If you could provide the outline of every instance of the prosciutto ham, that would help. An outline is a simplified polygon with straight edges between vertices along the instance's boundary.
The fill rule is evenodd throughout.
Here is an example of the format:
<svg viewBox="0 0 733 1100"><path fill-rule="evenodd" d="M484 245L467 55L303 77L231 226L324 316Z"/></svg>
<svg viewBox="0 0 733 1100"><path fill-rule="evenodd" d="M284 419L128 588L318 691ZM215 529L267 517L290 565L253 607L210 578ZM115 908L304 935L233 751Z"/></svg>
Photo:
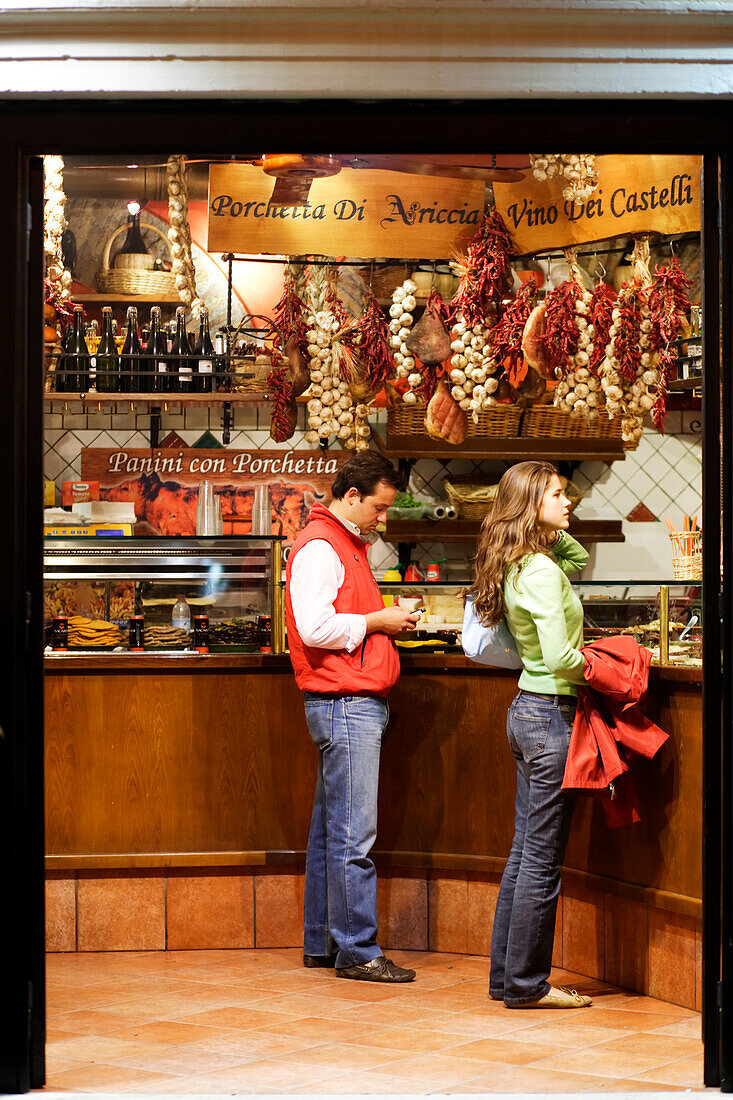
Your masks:
<svg viewBox="0 0 733 1100"><path fill-rule="evenodd" d="M545 341L546 333L546 308L545 303L541 303L533 309L528 318L525 326L522 341L522 350L527 363L536 371L545 378L553 377L547 354Z"/></svg>
<svg viewBox="0 0 733 1100"><path fill-rule="evenodd" d="M467 418L465 413L451 395L445 383L441 380L436 387L435 391L426 408L425 426L431 438L444 441L454 445L459 445L465 440L467 428Z"/></svg>

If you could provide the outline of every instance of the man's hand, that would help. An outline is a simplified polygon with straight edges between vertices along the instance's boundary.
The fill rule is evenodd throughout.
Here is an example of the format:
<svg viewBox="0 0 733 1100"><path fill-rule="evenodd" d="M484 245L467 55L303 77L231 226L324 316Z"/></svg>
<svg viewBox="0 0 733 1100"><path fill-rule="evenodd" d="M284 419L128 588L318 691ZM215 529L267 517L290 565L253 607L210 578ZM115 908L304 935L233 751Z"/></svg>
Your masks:
<svg viewBox="0 0 733 1100"><path fill-rule="evenodd" d="M417 612L409 612L403 608L393 605L382 610L370 613L365 616L368 634L376 632L381 632L391 635L396 635L404 631L415 630L421 615Z"/></svg>

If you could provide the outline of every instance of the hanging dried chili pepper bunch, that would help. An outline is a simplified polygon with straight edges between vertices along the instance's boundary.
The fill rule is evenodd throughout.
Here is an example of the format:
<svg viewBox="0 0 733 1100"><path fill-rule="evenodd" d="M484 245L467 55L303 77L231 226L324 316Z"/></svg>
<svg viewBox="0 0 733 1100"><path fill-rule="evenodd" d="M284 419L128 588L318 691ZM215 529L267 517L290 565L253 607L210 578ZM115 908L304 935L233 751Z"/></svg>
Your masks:
<svg viewBox="0 0 733 1100"><path fill-rule="evenodd" d="M489 331L501 314L502 303L509 289L511 277L512 240L497 210L486 219L469 245L465 261L453 265L461 275L461 282L451 305L451 347L450 374L453 385L451 394L464 411L470 410L476 422L479 412L496 404L495 393L499 385L497 377L501 362L493 353L487 339Z"/></svg>
<svg viewBox="0 0 733 1100"><path fill-rule="evenodd" d="M598 380L592 373L589 366L595 347L594 343L595 329L590 317L592 296L583 283L581 272L574 251L568 249L563 252L571 272L571 277L549 293L545 302L545 346L548 365L558 382L555 392L555 406L577 418L581 417L589 421L597 420L601 386Z"/></svg>
<svg viewBox="0 0 733 1100"><path fill-rule="evenodd" d="M307 313L305 303L305 298L307 279L307 262L293 259L285 266L283 274L284 278L282 295L274 310L273 318L285 345L293 336L304 349L307 345Z"/></svg>
<svg viewBox="0 0 733 1100"><path fill-rule="evenodd" d="M336 305L337 294L322 265L313 265L307 287L308 300L307 333L311 383L308 392L308 430L305 438L310 442L326 441L332 435L342 440L347 449L367 449L370 430L367 422L368 406L354 403L348 378L353 374L353 350L342 340L349 326L343 323L347 315L340 303Z"/></svg>
<svg viewBox="0 0 733 1100"><path fill-rule="evenodd" d="M686 293L692 284L680 267L675 256L668 266L655 266L655 280L649 292L649 313L652 324L651 335L651 347L658 357L656 368L659 374L656 393L651 411L653 424L659 431L663 431L668 383L674 375L676 363L675 340L689 333L688 317L691 305Z"/></svg>
<svg viewBox="0 0 733 1100"><path fill-rule="evenodd" d="M536 302L537 288L536 282L532 278L520 288L511 302L505 306L499 319L493 328L489 330L486 348L489 358L486 368L489 375L493 376L486 379L485 387L488 393L493 394L500 388L500 381L494 376L501 371L512 388L518 386L526 376L527 371L522 346L523 336L526 324Z"/></svg>
<svg viewBox="0 0 733 1100"><path fill-rule="evenodd" d="M529 155L534 177L540 181L560 177L567 182L562 192L563 198L569 201L586 202L598 185L598 176L594 154L546 154Z"/></svg>
<svg viewBox="0 0 733 1100"><path fill-rule="evenodd" d="M361 402L368 403L374 396L394 374L395 366L391 351L391 334L383 313L376 299L372 296L360 318L348 326L343 335L342 342L353 350L352 378L350 383L352 396Z"/></svg>
<svg viewBox="0 0 733 1100"><path fill-rule="evenodd" d="M601 380L609 417L621 416L622 439L626 442L635 443L641 437L644 418L654 405L659 381L658 357L652 346L652 324L649 305L649 292L652 282L649 267L650 250L648 240L639 238L635 243L633 253L633 278L621 288L612 316L612 321L606 353L601 368Z"/></svg>
<svg viewBox="0 0 733 1100"><path fill-rule="evenodd" d="M276 442L284 442L294 434L297 424L297 407L290 377L288 364L278 355L271 355L272 367L267 377L268 392L272 395L273 402L270 435Z"/></svg>

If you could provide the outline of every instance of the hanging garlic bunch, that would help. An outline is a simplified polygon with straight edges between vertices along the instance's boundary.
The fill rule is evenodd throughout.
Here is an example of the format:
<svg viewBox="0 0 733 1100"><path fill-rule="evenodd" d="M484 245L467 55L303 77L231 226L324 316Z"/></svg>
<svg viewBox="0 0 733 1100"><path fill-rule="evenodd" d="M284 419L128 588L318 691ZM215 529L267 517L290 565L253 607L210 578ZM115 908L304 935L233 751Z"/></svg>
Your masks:
<svg viewBox="0 0 733 1100"><path fill-rule="evenodd" d="M321 309L307 316L307 350L310 361L310 373L311 383L307 391L309 399L307 404L309 429L305 438L310 442L326 441L332 434L345 440L351 435L353 422L352 401L348 385L340 379L338 356L334 354L333 338L341 326L330 309Z"/></svg>
<svg viewBox="0 0 733 1100"><path fill-rule="evenodd" d="M347 449L356 449L356 451L362 451L369 448L369 438L371 434L371 430L367 420L369 408L366 404L361 403L356 405L354 412L354 417L353 436L346 439L344 444Z"/></svg>
<svg viewBox="0 0 733 1100"><path fill-rule="evenodd" d="M63 174L64 162L61 156L49 155L44 157L44 250L46 258L46 277L58 286L60 297L69 299L72 280L71 274L64 266L62 248L62 237L67 225L65 214L66 197L63 188Z"/></svg>
<svg viewBox="0 0 733 1100"><path fill-rule="evenodd" d="M652 323L649 304L649 291L652 282L649 267L650 252L648 240L640 239L635 242L633 254L633 278L621 288L613 313L608 344L600 372L602 385L609 417L621 416L622 439L626 442L636 442L641 437L644 418L654 406L660 377L658 358L652 347Z"/></svg>
<svg viewBox="0 0 733 1100"><path fill-rule="evenodd" d="M529 156L534 177L540 181L560 177L568 181L561 194L566 200L583 203L589 198L598 185L598 176L594 154L538 154Z"/></svg>
<svg viewBox="0 0 733 1100"><path fill-rule="evenodd" d="M175 277L175 285L180 299L190 310L194 317L198 318L203 304L196 292L196 274L192 254L192 247L188 215L188 193L186 175L186 157L181 155L171 155L167 162L168 205L170 226L168 233L172 258L172 271Z"/></svg>
<svg viewBox="0 0 733 1100"><path fill-rule="evenodd" d="M416 390L422 382L422 377L415 369L415 358L405 342L410 334L414 319L413 312L417 303L416 298L417 284L409 278L394 290L389 311L389 328L391 335L391 347L395 349L393 354L397 377L407 379L408 387L403 396L403 401L408 404L415 404L417 400Z"/></svg>
<svg viewBox="0 0 733 1100"><path fill-rule="evenodd" d="M601 385L589 367L594 348L594 328L590 316L592 294L585 288L575 253L571 250L564 251L572 276L548 296L546 316L549 342L562 346L563 359L555 367L555 373L559 380L555 390L554 405L574 417L592 421L598 418L598 406L601 402ZM555 326L562 327L563 341L553 341Z"/></svg>
<svg viewBox="0 0 733 1100"><path fill-rule="evenodd" d="M458 313L451 328L451 349L453 353L450 362L451 394L465 412L471 410L473 422L478 422L478 413L497 404L493 395L499 387L499 381L494 375L500 367L493 357L487 339L488 328L479 322L471 327L462 313Z"/></svg>

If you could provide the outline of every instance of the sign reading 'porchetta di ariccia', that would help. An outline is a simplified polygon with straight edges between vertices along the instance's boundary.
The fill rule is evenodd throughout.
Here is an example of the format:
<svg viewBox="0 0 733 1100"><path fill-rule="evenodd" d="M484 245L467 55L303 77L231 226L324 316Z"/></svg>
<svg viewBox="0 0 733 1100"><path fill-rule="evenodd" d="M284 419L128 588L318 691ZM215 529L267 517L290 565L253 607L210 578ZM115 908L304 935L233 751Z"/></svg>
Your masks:
<svg viewBox="0 0 733 1100"><path fill-rule="evenodd" d="M270 206L269 201L275 181L256 166L244 164L211 165L209 183L208 251L252 254L380 256L406 258L445 258L474 235L484 213L484 182L376 170L342 169L337 175L312 181L307 202L301 206Z"/></svg>

